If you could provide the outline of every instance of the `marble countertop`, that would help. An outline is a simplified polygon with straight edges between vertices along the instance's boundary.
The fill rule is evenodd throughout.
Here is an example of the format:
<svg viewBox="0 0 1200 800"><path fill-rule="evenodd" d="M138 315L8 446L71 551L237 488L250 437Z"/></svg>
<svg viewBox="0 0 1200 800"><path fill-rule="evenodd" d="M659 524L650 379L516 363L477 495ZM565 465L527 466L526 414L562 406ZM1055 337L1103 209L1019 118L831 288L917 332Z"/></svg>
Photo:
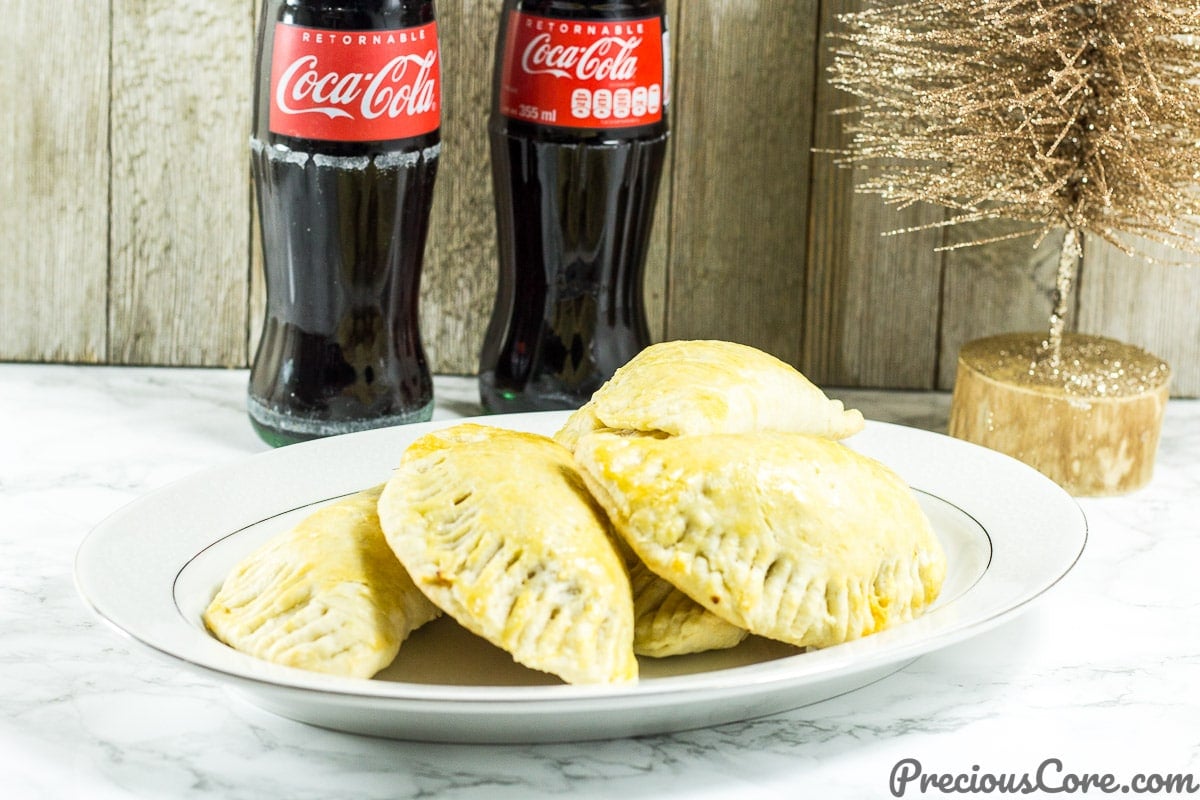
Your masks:
<svg viewBox="0 0 1200 800"><path fill-rule="evenodd" d="M891 797L896 769L943 777L922 793L916 781L902 786L906 797L961 793L988 776L1042 776L1049 787L1069 788L1089 774L1112 773L1119 785L1153 788L1159 777L1185 776L1200 786L1200 595L1193 586L1200 563L1200 400L1170 402L1153 483L1128 497L1080 500L1089 523L1089 544L1074 571L1027 612L992 631L921 658L893 676L857 691L778 716L671 735L588 743L527 746L462 746L382 740L316 729L271 715L230 696L211 679L144 652L98 621L78 596L72 578L74 552L87 532L116 509L175 479L264 450L243 415L246 372L21 365L0 365L0 797L33 798L470 798L611 797L644 798ZM832 391L873 418L944 431L949 401L945 394ZM474 381L460 378L437 379L439 419L478 413Z"/></svg>

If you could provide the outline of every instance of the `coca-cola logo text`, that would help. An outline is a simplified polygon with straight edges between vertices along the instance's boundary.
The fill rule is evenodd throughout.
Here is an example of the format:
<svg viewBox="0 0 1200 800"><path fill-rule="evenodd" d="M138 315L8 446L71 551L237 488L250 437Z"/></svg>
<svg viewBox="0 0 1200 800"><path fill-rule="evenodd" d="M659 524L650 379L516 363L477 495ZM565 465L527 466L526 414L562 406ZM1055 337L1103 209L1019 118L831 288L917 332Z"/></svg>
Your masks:
<svg viewBox="0 0 1200 800"><path fill-rule="evenodd" d="M340 141L365 141L410 138L438 130L441 110L440 63L436 22L413 28L379 32L328 31L286 24L276 25L270 91L270 131L293 137Z"/></svg>
<svg viewBox="0 0 1200 800"><path fill-rule="evenodd" d="M422 56L413 55L397 56L376 73L321 71L318 57L314 55L302 56L285 69L275 91L275 106L284 114L320 113L328 117L353 119L355 115L346 109L356 108L362 119L373 120L385 115L393 120L401 115L414 116L436 110L438 86L432 78L437 59L437 51L431 50Z"/></svg>
<svg viewBox="0 0 1200 800"><path fill-rule="evenodd" d="M525 50L522 59L522 69L529 74L550 74L560 78L575 78L582 81L594 80L603 81L632 81L636 76L638 59L634 54L643 42L641 38L612 36L599 39L586 48L577 46L555 44L551 34L543 33L531 40Z"/></svg>
<svg viewBox="0 0 1200 800"><path fill-rule="evenodd" d="M667 33L662 16L627 19L577 20L548 17L514 10L507 17L496 109L503 116L526 123L555 127L604 129L638 127L662 122L669 95L667 64Z"/></svg>

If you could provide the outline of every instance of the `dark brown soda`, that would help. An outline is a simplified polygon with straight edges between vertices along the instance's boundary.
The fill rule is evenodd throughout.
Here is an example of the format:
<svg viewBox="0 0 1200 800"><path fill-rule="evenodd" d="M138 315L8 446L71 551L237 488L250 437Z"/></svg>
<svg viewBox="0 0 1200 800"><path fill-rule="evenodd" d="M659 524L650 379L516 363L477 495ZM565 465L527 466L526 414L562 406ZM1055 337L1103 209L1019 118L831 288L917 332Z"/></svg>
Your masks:
<svg viewBox="0 0 1200 800"><path fill-rule="evenodd" d="M614 372L650 343L644 307L644 267L661 172L668 142L667 122L624 129L580 130L538 125L506 118L496 110L494 97L490 133L500 266L498 294L481 353L479 382L482 403L489 413L577 408ZM508 13L515 8L526 13L573 20L635 19L663 14L663 2L585 2L540 1L510 2L504 5L495 72L499 75Z"/></svg>
<svg viewBox="0 0 1200 800"><path fill-rule="evenodd" d="M440 148L438 132L402 141L344 142L297 139L268 132L265 91L260 78L252 159L262 229L268 311L251 373L248 402L252 425L266 442L278 445L366 428L428 419L432 411L432 383L417 324L419 285ZM424 24L434 19L434 3L391 0L344 2L286 0L279 6L279 22L336 30L396 29ZM262 59L269 66L270 26L263 26Z"/></svg>

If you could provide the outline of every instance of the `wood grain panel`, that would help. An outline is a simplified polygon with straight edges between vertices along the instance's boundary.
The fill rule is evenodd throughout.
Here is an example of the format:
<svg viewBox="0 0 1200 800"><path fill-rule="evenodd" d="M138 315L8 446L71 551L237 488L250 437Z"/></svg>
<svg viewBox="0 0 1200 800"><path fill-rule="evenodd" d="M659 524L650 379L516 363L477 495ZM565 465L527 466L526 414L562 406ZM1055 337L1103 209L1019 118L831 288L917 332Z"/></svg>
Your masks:
<svg viewBox="0 0 1200 800"><path fill-rule="evenodd" d="M1200 257L1183 254L1162 246L1145 245L1147 253L1157 264L1144 258L1129 256L1112 247L1103 246L1089 237L1085 245L1085 261L1078 289L1079 307L1077 328L1083 332L1111 337L1145 349L1168 362L1173 370L1171 392L1173 396L1200 397Z"/></svg>
<svg viewBox="0 0 1200 800"><path fill-rule="evenodd" d="M110 340L112 362L234 366L246 364L249 230L247 135L249 129L254 3L250 0L221 0L183 5L165 0L114 0L112 118L112 183Z"/></svg>
<svg viewBox="0 0 1200 800"><path fill-rule="evenodd" d="M885 237L881 234L936 222L944 217L940 209L919 205L903 211L885 206L879 198L854 193L854 171L838 167L825 151L845 148L844 118L833 113L851 104L850 97L832 88L826 80L833 42L825 36L818 49L819 81L815 104L814 146L818 151L814 157L808 251L808 274L802 368L817 383L846 386L883 386L920 389L933 387L937 363L937 326L940 297L941 256L936 250L943 238L940 229ZM821 31L838 30L837 15L859 10L861 4L852 0L821 3Z"/></svg>
<svg viewBox="0 0 1200 800"><path fill-rule="evenodd" d="M491 313L497 278L495 229L488 150L487 125L494 44L498 22L498 3L481 0L463 0L453 6L444 3L439 6L439 27L443 65L443 92L442 151L422 283L420 312L423 338L433 369L442 373L475 374L483 332Z"/></svg>
<svg viewBox="0 0 1200 800"><path fill-rule="evenodd" d="M826 151L843 145L842 119L831 112L849 103L824 81L830 43L822 34L862 0L670 1L674 62L673 137L646 274L647 306L655 339L714 336L755 344L801 366L815 380L828 385L950 389L958 347L974 337L1047 325L1058 238L1031 252L1028 239L938 254L938 244L1003 232L1004 224L883 237L881 233L939 220L938 208L893 211L873 196L855 195L853 173L835 166ZM13 154L0 165L0 184L10 201L0 205L0 242L9 256L0 273L0 360L245 366L264 314L260 257L252 224L247 152L256 0L221 0L201 5L154 0L108 0L80 5L67 14L48 4L0 0L5 19L0 101L13 110L0 123ZM498 1L465 0L441 7L445 72L444 148L423 288L423 328L435 371L472 374L493 299L497 266L485 125ZM1089 242L1072 328L1140 344L1173 364L1175 395L1200 396L1200 258L1189 267L1149 264Z"/></svg>
<svg viewBox="0 0 1200 800"><path fill-rule="evenodd" d="M1014 239L949 251L945 258L937 388L951 390L955 381L958 352L966 342L979 338L1009 332L1048 331L1057 269L1063 233L1050 234L1035 250L1036 238ZM1022 224L1004 220L951 227L947 231L947 243L982 241L1026 229Z"/></svg>
<svg viewBox="0 0 1200 800"><path fill-rule="evenodd" d="M4 267L0 269L0 360L103 362L106 358L108 179L109 3L83 3L66 15L58 4L0 1L0 48L5 67L0 71L0 99L6 112L0 116L0 139L9 150L0 163L0 249L4 254Z"/></svg>
<svg viewBox="0 0 1200 800"><path fill-rule="evenodd" d="M813 81L816 3L809 0L763 0L754 4L699 0L682 5L674 21L679 63L675 84L676 119L666 331L669 338L723 338L757 346L793 363L799 359L802 326Z"/></svg>
<svg viewBox="0 0 1200 800"><path fill-rule="evenodd" d="M648 325L652 341L667 339L667 306L669 286L671 251L671 233L673 212L674 163L678 149L678 93L672 90L672 106L668 110L670 117L671 135L660 184L651 238L648 250L643 284ZM670 46L669 63L670 76L676 85L681 66L678 29L684 10L682 0L668 0L667 7Z"/></svg>

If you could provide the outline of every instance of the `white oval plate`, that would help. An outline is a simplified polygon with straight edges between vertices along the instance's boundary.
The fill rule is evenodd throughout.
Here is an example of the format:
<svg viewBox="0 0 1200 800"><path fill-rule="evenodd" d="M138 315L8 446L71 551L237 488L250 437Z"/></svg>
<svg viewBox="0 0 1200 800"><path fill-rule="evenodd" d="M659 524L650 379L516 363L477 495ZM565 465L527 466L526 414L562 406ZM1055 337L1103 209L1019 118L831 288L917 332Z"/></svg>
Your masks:
<svg viewBox="0 0 1200 800"><path fill-rule="evenodd" d="M641 659L642 677L634 686L576 687L519 666L507 656L444 618L419 630L403 645L394 665L373 680L339 678L266 663L232 650L207 634L199 617L230 568L261 542L298 521L322 503L386 480L406 445L424 433L462 421L451 420L363 432L285 447L195 475L137 500L98 525L83 541L76 555L75 574L79 592L99 616L131 639L203 672L253 704L283 716L323 727L381 736L444 742L543 742L608 738L667 732L742 720L792 709L856 689L895 672L921 655L982 632L1017 614L1070 570L1081 554L1087 534L1083 512L1068 494L1036 471L1006 456L946 436L873 421L848 444L894 468L914 487L948 554L948 577L936 605L919 620L846 644L808 653L754 637L732 650L659 660ZM565 412L491 416L479 422L551 435L564 422Z"/></svg>

